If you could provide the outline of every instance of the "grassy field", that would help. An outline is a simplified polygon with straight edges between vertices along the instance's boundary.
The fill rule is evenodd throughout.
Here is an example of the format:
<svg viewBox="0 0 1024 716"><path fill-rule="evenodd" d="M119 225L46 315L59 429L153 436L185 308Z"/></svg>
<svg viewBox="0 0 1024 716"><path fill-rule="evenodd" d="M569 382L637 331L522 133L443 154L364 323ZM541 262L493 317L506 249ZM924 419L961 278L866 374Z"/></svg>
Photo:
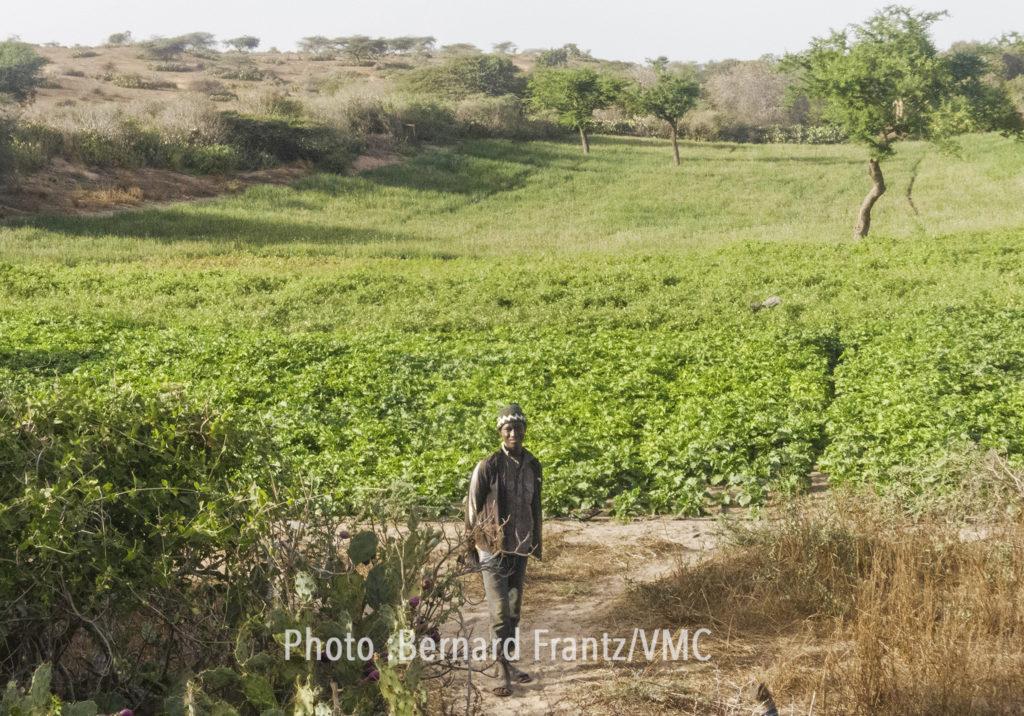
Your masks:
<svg viewBox="0 0 1024 716"><path fill-rule="evenodd" d="M361 490L402 482L430 504L448 506L460 497L469 468L492 444L491 415L502 401L519 400L532 418L528 440L546 465L546 504L552 512L588 509L616 496L617 511L665 510L695 513L721 500L760 501L768 491L796 489L816 463L839 479L890 482L974 443L1024 455L1019 426L1024 413L1023 147L995 136L967 138L959 158L911 143L883 166L890 191L878 204L872 237L857 244L849 240L854 211L868 185L862 151L846 146L687 144L681 169L672 168L666 142L598 137L588 159L571 144L483 141L427 150L408 161L354 177L315 175L289 187L257 187L235 197L103 216L41 218L0 227L0 382L7 417L115 400L126 390L163 395L173 388L219 413L266 429L276 455L295 462L347 502L358 503ZM780 308L753 314L749 306L773 294L783 298ZM904 196L914 170L915 214ZM105 412L101 408L80 427L93 431Z"/></svg>

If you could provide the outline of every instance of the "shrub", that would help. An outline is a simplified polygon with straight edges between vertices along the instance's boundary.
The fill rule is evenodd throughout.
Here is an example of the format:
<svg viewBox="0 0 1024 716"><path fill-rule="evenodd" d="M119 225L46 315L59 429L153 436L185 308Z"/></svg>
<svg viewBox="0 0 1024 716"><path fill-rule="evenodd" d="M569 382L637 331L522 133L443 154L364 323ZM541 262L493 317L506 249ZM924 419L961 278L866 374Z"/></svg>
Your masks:
<svg viewBox="0 0 1024 716"><path fill-rule="evenodd" d="M390 134L399 135L401 130L393 98L367 93L364 88L357 88L358 91L340 92L330 98L314 98L310 103L310 111L318 120L332 127L343 135L355 137L360 137L372 134Z"/></svg>
<svg viewBox="0 0 1024 716"><path fill-rule="evenodd" d="M711 141L719 138L719 134L721 130L721 119L719 114L713 110L705 108L689 112L680 123L680 129L683 136L690 139L701 141Z"/></svg>
<svg viewBox="0 0 1024 716"><path fill-rule="evenodd" d="M761 131L761 141L768 143L795 143L818 144L836 144L846 142L847 136L837 127L827 125L813 126L794 125L792 126L772 126L765 128Z"/></svg>
<svg viewBox="0 0 1024 716"><path fill-rule="evenodd" d="M457 138L460 133L456 122L455 113L452 107L434 101L412 97L395 104L395 119L399 138L417 141L443 141Z"/></svg>
<svg viewBox="0 0 1024 716"><path fill-rule="evenodd" d="M177 162L181 168L201 174L221 174L234 171L244 166L244 158L234 146L223 144L188 146L182 151Z"/></svg>
<svg viewBox="0 0 1024 716"><path fill-rule="evenodd" d="M536 66L545 68L556 67L562 67L567 65L569 57L567 49L563 47L541 51L537 56L535 62Z"/></svg>
<svg viewBox="0 0 1024 716"><path fill-rule="evenodd" d="M396 628L412 628L420 639L429 636L461 603L458 579L449 569L457 540L446 545L440 532L420 525L414 514L396 523L392 510L378 509L351 539L340 529L358 527L358 520L341 518L313 479L299 479L290 465L262 450L274 443L268 429L225 412L173 385L124 386L76 376L32 386L5 384L0 392L0 459L14 479L0 482L0 546L12 567L0 573L0 679L24 682L36 674L27 696L12 685L3 699L6 708L52 702L48 694L88 693L105 714L132 705L146 713L227 713L230 705L246 713L281 709L293 700L330 701L334 681L347 712L381 712L398 699L419 701L419 668L408 669L383 657ZM282 636L289 627L328 636L370 638L383 687L365 675L363 662L322 662L283 658ZM47 680L50 664L59 679ZM130 442L110 438L131 435Z"/></svg>
<svg viewBox="0 0 1024 716"><path fill-rule="evenodd" d="M59 155L63 147L63 143L61 135L53 129L37 123L21 123L14 128L11 138L11 144L12 158L14 170L18 172L31 172L42 168L55 156Z"/></svg>
<svg viewBox="0 0 1024 716"><path fill-rule="evenodd" d="M275 77L274 73L260 69L257 65L243 64L215 68L212 72L217 77L224 79L243 81L259 81Z"/></svg>
<svg viewBox="0 0 1024 716"><path fill-rule="evenodd" d="M143 53L139 57L147 59L170 60L175 58L184 52L186 48L184 43L178 39L174 38L157 38L142 44Z"/></svg>
<svg viewBox="0 0 1024 716"><path fill-rule="evenodd" d="M198 78L189 81L185 88L191 91L209 94L229 92L227 86L222 82L218 80L206 78Z"/></svg>
<svg viewBox="0 0 1024 716"><path fill-rule="evenodd" d="M6 174L11 173L14 169L14 164L12 142L15 123L14 119L6 116L0 112L0 182L4 179Z"/></svg>
<svg viewBox="0 0 1024 716"><path fill-rule="evenodd" d="M99 53L89 48L81 48L75 49L72 53L72 58L79 59L90 58L99 56Z"/></svg>
<svg viewBox="0 0 1024 716"><path fill-rule="evenodd" d="M289 162L301 160L310 161L329 171L340 171L347 167L354 153L355 143L328 127L288 118L251 116L227 111L222 115L225 122L228 142L237 149L251 166L264 166L279 161Z"/></svg>
<svg viewBox="0 0 1024 716"><path fill-rule="evenodd" d="M84 77L87 75L83 71L76 69L72 68L68 68L63 71L63 76L74 77Z"/></svg>
<svg viewBox="0 0 1024 716"><path fill-rule="evenodd" d="M519 138L523 139L550 136L558 130L551 125L537 121L531 121L527 116L524 104L520 98L510 95L500 97L480 96L466 98L457 104L455 110L455 119L462 131L471 136Z"/></svg>
<svg viewBox="0 0 1024 716"><path fill-rule="evenodd" d="M0 95L9 95L15 100L21 102L29 100L34 96L36 89L42 81L40 70L49 61L39 55L28 44L12 41L0 42Z"/></svg>
<svg viewBox="0 0 1024 716"><path fill-rule="evenodd" d="M132 44L133 40L131 31L125 31L123 32L113 33L108 37L106 45L110 46L123 46Z"/></svg>
<svg viewBox="0 0 1024 716"><path fill-rule="evenodd" d="M186 72L195 72L203 69L202 63L193 65L179 62L162 62L151 65L151 70L159 72L173 72L177 73Z"/></svg>
<svg viewBox="0 0 1024 716"><path fill-rule="evenodd" d="M409 90L458 99L477 94L495 96L524 94L526 83L525 78L509 57L498 55L465 55L451 58L438 65L424 67L411 73L402 81Z"/></svg>
<svg viewBox="0 0 1024 716"><path fill-rule="evenodd" d="M249 96L242 104L241 113L262 116L300 118L303 114L304 108L302 102L281 91L266 91Z"/></svg>
<svg viewBox="0 0 1024 716"><path fill-rule="evenodd" d="M307 86L307 90L314 93L325 95L331 95L335 94L341 90L354 84L361 84L364 78L363 74L355 70L341 70L324 77L319 77L311 78Z"/></svg>
<svg viewBox="0 0 1024 716"><path fill-rule="evenodd" d="M176 83L169 81L146 78L136 73L115 74L111 79L111 83L119 87L133 89L160 90L163 89L177 89Z"/></svg>

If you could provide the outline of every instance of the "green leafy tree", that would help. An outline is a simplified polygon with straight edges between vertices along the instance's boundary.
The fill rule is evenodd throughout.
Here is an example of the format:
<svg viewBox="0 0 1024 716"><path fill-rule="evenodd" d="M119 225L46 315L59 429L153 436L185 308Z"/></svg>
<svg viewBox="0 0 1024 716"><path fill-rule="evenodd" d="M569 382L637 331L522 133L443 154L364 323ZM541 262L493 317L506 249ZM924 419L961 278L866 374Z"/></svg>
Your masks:
<svg viewBox="0 0 1024 716"><path fill-rule="evenodd" d="M16 41L0 41L0 96L5 95L17 102L25 102L32 99L42 79L39 71L49 61L37 54L30 45Z"/></svg>
<svg viewBox="0 0 1024 716"><path fill-rule="evenodd" d="M517 47L515 43L508 41L502 41L504 42L494 43L492 47L495 53L513 55L516 53Z"/></svg>
<svg viewBox="0 0 1024 716"><path fill-rule="evenodd" d="M652 115L664 121L669 125L673 146L674 163L678 166L680 162L678 143L678 133L679 123L685 114L695 107L700 95L700 85L692 75L681 73L671 73L662 71L657 74L656 82L645 86L637 86L628 94L627 103L636 114Z"/></svg>
<svg viewBox="0 0 1024 716"><path fill-rule="evenodd" d="M868 172L873 184L859 210L854 235L857 239L869 234L872 208L886 189L879 161L894 154L894 144L903 139L928 139L946 146L954 135L970 131L1001 131L1020 135L1023 123L1003 88L986 82L984 63L964 53L940 56L930 35L930 28L945 12L916 12L905 6L887 6L863 23L814 40L805 52L787 57L782 66L798 71L798 86L807 96L822 101L824 118L841 128L851 140L868 147Z"/></svg>
<svg viewBox="0 0 1024 716"><path fill-rule="evenodd" d="M564 126L574 129L579 133L583 155L589 154L589 134L594 124L593 111L610 106L620 95L623 83L619 79L600 74L590 69L550 69L537 72L529 82L530 101L534 108L541 111L550 111L556 114L558 122Z"/></svg>
<svg viewBox="0 0 1024 716"><path fill-rule="evenodd" d="M260 45L260 40L257 36L245 35L226 40L222 43L226 46L231 48L236 51L242 52L255 50Z"/></svg>

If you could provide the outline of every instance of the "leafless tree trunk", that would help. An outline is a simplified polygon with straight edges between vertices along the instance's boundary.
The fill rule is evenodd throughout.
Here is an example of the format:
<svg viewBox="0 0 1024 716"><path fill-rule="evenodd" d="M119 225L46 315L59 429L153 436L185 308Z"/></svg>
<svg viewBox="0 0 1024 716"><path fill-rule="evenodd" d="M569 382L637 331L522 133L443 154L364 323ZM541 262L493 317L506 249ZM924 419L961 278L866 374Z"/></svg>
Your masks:
<svg viewBox="0 0 1024 716"><path fill-rule="evenodd" d="M877 159L871 158L868 163L868 173L874 184L866 196L859 210L858 221L854 231L854 239L859 239L867 236L869 232L871 219L871 211L875 203L886 190L883 175Z"/></svg>
<svg viewBox="0 0 1024 716"><path fill-rule="evenodd" d="M581 142L582 151L584 155L588 155L590 151L589 139L586 131L583 127L579 127L579 131Z"/></svg>
<svg viewBox="0 0 1024 716"><path fill-rule="evenodd" d="M678 130L676 124L672 123L671 126L671 137L673 146L674 160L674 164L679 167L680 164L680 156L678 144Z"/></svg>

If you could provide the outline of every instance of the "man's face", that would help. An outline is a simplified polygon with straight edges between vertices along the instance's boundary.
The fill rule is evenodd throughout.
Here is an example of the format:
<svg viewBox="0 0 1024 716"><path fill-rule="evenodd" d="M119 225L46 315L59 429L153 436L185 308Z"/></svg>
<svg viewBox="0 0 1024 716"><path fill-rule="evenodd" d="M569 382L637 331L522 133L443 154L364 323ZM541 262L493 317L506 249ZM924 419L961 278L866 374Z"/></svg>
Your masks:
<svg viewBox="0 0 1024 716"><path fill-rule="evenodd" d="M503 425L499 431L503 444L508 451L514 453L520 451L525 433L525 424L519 421L513 421Z"/></svg>

